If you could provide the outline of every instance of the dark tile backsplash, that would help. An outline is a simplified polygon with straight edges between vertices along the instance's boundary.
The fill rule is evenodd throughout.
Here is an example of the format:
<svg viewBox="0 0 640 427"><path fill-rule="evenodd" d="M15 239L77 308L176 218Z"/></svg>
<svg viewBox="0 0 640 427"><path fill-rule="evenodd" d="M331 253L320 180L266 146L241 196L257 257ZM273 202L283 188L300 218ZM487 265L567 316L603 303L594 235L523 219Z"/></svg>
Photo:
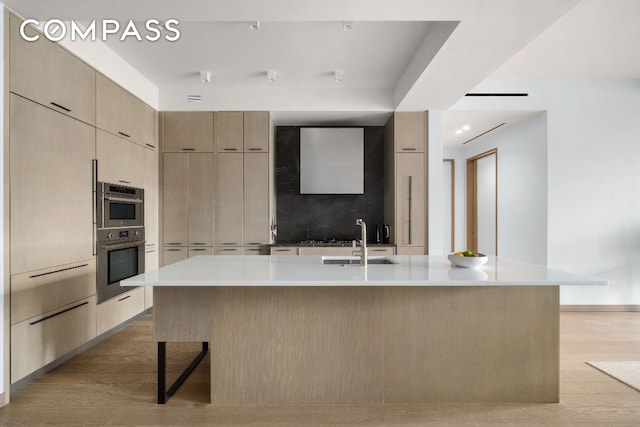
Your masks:
<svg viewBox="0 0 640 427"><path fill-rule="evenodd" d="M375 235L375 225L383 222L384 156L384 127L364 127L364 195L300 195L300 127L277 127L275 150L277 205L278 243L291 243L309 239L318 240L332 239L343 240L360 239L360 229L355 223L356 218L363 218L368 225L368 242L374 241Z"/></svg>

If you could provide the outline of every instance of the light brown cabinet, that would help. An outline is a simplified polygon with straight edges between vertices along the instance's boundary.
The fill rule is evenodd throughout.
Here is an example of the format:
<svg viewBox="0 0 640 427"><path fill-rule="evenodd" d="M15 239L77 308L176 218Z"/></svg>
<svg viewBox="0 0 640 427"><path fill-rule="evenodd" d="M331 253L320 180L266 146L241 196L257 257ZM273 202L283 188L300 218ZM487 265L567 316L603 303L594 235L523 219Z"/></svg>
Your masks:
<svg viewBox="0 0 640 427"><path fill-rule="evenodd" d="M162 266L168 265L184 260L188 258L188 247L176 247L170 246L164 248L163 251L162 262Z"/></svg>
<svg viewBox="0 0 640 427"><path fill-rule="evenodd" d="M11 325L11 380L12 384L82 345L96 337L96 296L90 297Z"/></svg>
<svg viewBox="0 0 640 427"><path fill-rule="evenodd" d="M243 244L250 246L270 244L270 236L269 199L269 153L244 153L244 188L243 211Z"/></svg>
<svg viewBox="0 0 640 427"><path fill-rule="evenodd" d="M147 144L154 145L154 119L153 110L123 88L103 75L98 73L96 77L96 127L128 140L143 145Z"/></svg>
<svg viewBox="0 0 640 427"><path fill-rule="evenodd" d="M147 246L145 250L145 271L153 271L159 267L159 260L158 251L155 245L152 247ZM144 286L144 306L145 310L153 306L153 286Z"/></svg>
<svg viewBox="0 0 640 427"><path fill-rule="evenodd" d="M244 116L243 112L223 112L214 112L214 142L216 152L243 152L244 140Z"/></svg>
<svg viewBox="0 0 640 427"><path fill-rule="evenodd" d="M98 161L98 179L99 181L141 188L144 186L144 153L145 149L141 146L102 130L96 129L96 153Z"/></svg>
<svg viewBox="0 0 640 427"><path fill-rule="evenodd" d="M427 216L426 181L427 177L426 168L427 163L425 150L427 138L426 128L427 112L396 112L389 120L385 126L385 179L384 216L385 220L390 226L390 241L396 245L398 255L413 254L426 254L426 229Z"/></svg>
<svg viewBox="0 0 640 427"><path fill-rule="evenodd" d="M241 153L218 153L216 160L216 169L215 214L216 246L243 246L243 231L244 175L243 171L244 165L244 155Z"/></svg>
<svg viewBox="0 0 640 427"><path fill-rule="evenodd" d="M214 128L214 112L161 112L163 139L163 152L213 152Z"/></svg>
<svg viewBox="0 0 640 427"><path fill-rule="evenodd" d="M145 301L145 292L144 287L138 287L121 294L98 305L96 313L97 321L97 335L104 333L144 311Z"/></svg>
<svg viewBox="0 0 640 427"><path fill-rule="evenodd" d="M144 215L146 247L158 245L158 223L159 201L158 151L156 149L144 148L144 178L143 182L145 206Z"/></svg>
<svg viewBox="0 0 640 427"><path fill-rule="evenodd" d="M164 153L163 158L163 229L165 250L163 254L163 266L175 260L187 258L188 253L180 251L168 251L168 247L185 247L189 246L202 247L213 247L213 213L214 191L214 161L212 153Z"/></svg>
<svg viewBox="0 0 640 427"><path fill-rule="evenodd" d="M213 154L203 154L187 154L188 158L188 195L189 199L188 204L188 246L213 246L213 222L214 176L214 163Z"/></svg>
<svg viewBox="0 0 640 427"><path fill-rule="evenodd" d="M85 261L57 266L11 276L11 324L18 323L46 312L52 311L80 300L85 299L96 294L96 273L95 258Z"/></svg>
<svg viewBox="0 0 640 427"><path fill-rule="evenodd" d="M92 163L95 154L95 131L93 127L15 95L10 95L10 169L11 189L10 197L11 239L11 273L14 274L91 259L94 251L93 230Z"/></svg>
<svg viewBox="0 0 640 427"><path fill-rule="evenodd" d="M409 152L424 153L427 137L426 126L427 120L425 112L400 112L394 114L395 126L395 144L396 152Z"/></svg>
<svg viewBox="0 0 640 427"><path fill-rule="evenodd" d="M174 153L165 153L163 156L163 240L165 246L186 246L188 241L188 223L187 225L189 195L187 190L189 182L188 167L189 155Z"/></svg>
<svg viewBox="0 0 640 427"><path fill-rule="evenodd" d="M270 113L265 111L253 111L251 112L244 112L244 142L243 147L245 152L269 152L269 143L271 136Z"/></svg>
<svg viewBox="0 0 640 427"><path fill-rule="evenodd" d="M426 206L426 191L425 160L423 154L397 153L396 164L396 243L399 247L404 246L425 246Z"/></svg>
<svg viewBox="0 0 640 427"><path fill-rule="evenodd" d="M9 49L9 87L11 91L57 111L93 125L96 123L96 103L95 84L96 74L93 69L58 45L48 40L42 34L37 41L30 42L21 38L19 29L22 20L10 14ZM29 25L24 31L31 36L39 33Z"/></svg>

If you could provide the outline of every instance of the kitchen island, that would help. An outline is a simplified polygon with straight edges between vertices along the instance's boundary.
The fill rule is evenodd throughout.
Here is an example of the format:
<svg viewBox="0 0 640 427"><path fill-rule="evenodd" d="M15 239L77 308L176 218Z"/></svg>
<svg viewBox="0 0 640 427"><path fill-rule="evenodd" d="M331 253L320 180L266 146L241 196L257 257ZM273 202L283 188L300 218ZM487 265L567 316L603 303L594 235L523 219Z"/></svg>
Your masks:
<svg viewBox="0 0 640 427"><path fill-rule="evenodd" d="M419 403L432 402L558 402L559 391L559 285L607 285L605 281L493 256L481 269L454 268L444 256L389 256L390 264L353 265L319 256L197 256L121 282L125 286L154 286L154 338L164 359L163 344L167 342L202 342L211 344L211 404Z"/></svg>

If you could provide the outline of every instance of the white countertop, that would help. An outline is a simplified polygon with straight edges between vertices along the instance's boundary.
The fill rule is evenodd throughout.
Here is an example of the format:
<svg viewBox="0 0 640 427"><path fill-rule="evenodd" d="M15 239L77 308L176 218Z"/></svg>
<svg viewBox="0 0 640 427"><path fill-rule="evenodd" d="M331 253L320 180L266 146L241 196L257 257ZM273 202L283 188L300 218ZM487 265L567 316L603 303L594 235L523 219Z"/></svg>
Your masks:
<svg viewBox="0 0 640 427"><path fill-rule="evenodd" d="M389 256L396 264L369 265L365 268L357 265L322 264L323 256L290 256L239 255L235 256L197 256L122 281L121 286L363 286L461 286L472 285L499 286L608 285L606 280L550 269L543 266L492 256L484 266L473 269L454 267L445 256ZM341 257L323 257L328 258L345 258Z"/></svg>

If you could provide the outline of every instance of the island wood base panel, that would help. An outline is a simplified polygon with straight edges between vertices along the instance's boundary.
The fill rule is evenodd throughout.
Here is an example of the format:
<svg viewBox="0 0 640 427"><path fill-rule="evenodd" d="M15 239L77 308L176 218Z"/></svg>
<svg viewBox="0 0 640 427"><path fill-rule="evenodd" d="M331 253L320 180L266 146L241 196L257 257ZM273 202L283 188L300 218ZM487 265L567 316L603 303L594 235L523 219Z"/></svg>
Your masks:
<svg viewBox="0 0 640 427"><path fill-rule="evenodd" d="M156 287L156 336L164 335L161 329L170 325L174 332L181 329L193 340L211 341L211 404L421 403L436 402L559 402L559 294L557 286L470 286L465 287L213 287L209 304L204 304L202 288ZM171 323L158 323L165 296L174 314L180 311L175 305L187 302L190 296L198 300L198 311L207 306L212 320L211 337L203 337L210 328L188 324L175 317ZM192 304L189 314L194 317Z"/></svg>

